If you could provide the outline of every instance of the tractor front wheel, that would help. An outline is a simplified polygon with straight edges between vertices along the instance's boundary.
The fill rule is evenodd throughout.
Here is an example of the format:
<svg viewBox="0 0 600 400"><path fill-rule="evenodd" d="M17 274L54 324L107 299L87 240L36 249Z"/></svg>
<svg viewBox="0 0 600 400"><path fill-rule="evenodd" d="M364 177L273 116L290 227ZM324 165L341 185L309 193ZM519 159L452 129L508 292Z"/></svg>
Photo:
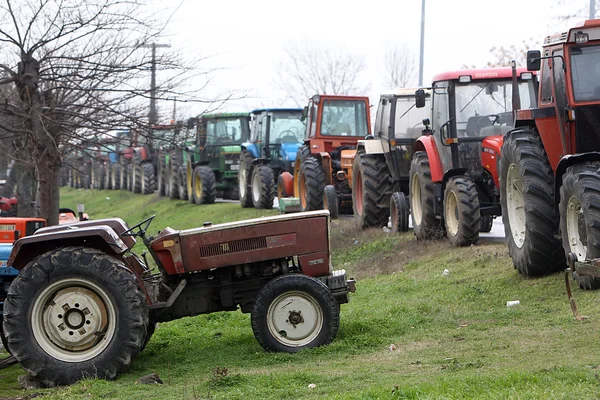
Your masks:
<svg viewBox="0 0 600 400"><path fill-rule="evenodd" d="M479 233L481 221L479 200L476 185L469 176L456 176L449 179L446 185L444 196L444 221L448 239L453 246L467 246L476 243L479 239Z"/></svg>
<svg viewBox="0 0 600 400"><path fill-rule="evenodd" d="M410 175L410 211L414 234L418 240L424 240L443 237L444 233L444 228L441 223L436 217L434 210L434 200L433 186L430 165L426 152L420 151L414 154L411 162Z"/></svg>
<svg viewBox="0 0 600 400"><path fill-rule="evenodd" d="M207 166L198 166L194 169L193 176L193 197L195 204L199 205L204 204L211 204L215 202L216 196L216 178L213 170Z"/></svg>
<svg viewBox="0 0 600 400"><path fill-rule="evenodd" d="M531 130L515 131L505 137L501 152L499 177L500 179L502 215L508 249L514 265L525 276L539 276L566 268L566 260L559 238L559 216L555 209L554 192L554 176L539 135Z"/></svg>
<svg viewBox="0 0 600 400"><path fill-rule="evenodd" d="M179 198L182 200L188 200L187 181L187 168L184 164L178 168L178 186Z"/></svg>
<svg viewBox="0 0 600 400"><path fill-rule="evenodd" d="M167 186L168 193L167 194L170 199L179 199L179 176L178 171L179 167L174 160L171 160L168 167L169 171Z"/></svg>
<svg viewBox="0 0 600 400"><path fill-rule="evenodd" d="M493 216L489 215L482 215L481 218L480 229L480 233L487 233L491 232L493 225Z"/></svg>
<svg viewBox="0 0 600 400"><path fill-rule="evenodd" d="M253 201L251 191L251 173L253 158L251 154L247 151L243 150L240 157L240 165L238 174L239 196L240 203L242 207L247 208L253 206Z"/></svg>
<svg viewBox="0 0 600 400"><path fill-rule="evenodd" d="M272 209L275 195L274 180L274 173L271 167L267 165L256 165L253 169L252 177L251 181L252 199L255 208L260 209Z"/></svg>
<svg viewBox="0 0 600 400"><path fill-rule="evenodd" d="M314 157L309 156L302 160L300 169L299 186L299 195L302 211L310 211L323 209L323 192L325 185L325 175L322 166Z"/></svg>
<svg viewBox="0 0 600 400"><path fill-rule="evenodd" d="M389 216L389 196L391 195L390 174L384 157L377 155L357 154L353 164L352 190L353 210L356 223L362 229L373 227L381 227L387 224Z"/></svg>
<svg viewBox="0 0 600 400"><path fill-rule="evenodd" d="M323 207L330 212L330 219L337 219L339 215L339 206L337 194L334 185L328 185L324 187L323 198Z"/></svg>
<svg viewBox="0 0 600 400"><path fill-rule="evenodd" d="M339 327L339 305L328 287L320 281L314 278L299 274L286 274L278 277L269 282L258 292L251 318L252 328L255 336L260 345L268 351L294 353L306 348L311 348L328 344L335 338Z"/></svg>
<svg viewBox="0 0 600 400"><path fill-rule="evenodd" d="M156 186L156 179L154 170L154 166L149 162L146 162L141 165L140 172L141 170L140 181L140 192L143 194L150 194L155 192Z"/></svg>
<svg viewBox="0 0 600 400"><path fill-rule="evenodd" d="M403 232L407 232L409 228L409 208L408 203L406 197L403 192L394 192L391 197L390 202L391 229L393 233Z"/></svg>
<svg viewBox="0 0 600 400"><path fill-rule="evenodd" d="M166 175L167 173L164 161L164 156L158 160L158 165L157 170L158 174L157 179L157 188L159 196L164 196L168 193L167 183L167 179Z"/></svg>
<svg viewBox="0 0 600 400"><path fill-rule="evenodd" d="M99 250L83 247L66 247L49 251L28 264L12 283L4 307L4 329L13 355L27 372L48 385L68 385L85 378L113 379L135 359L145 341L149 321L147 303L134 275L128 271L122 261Z"/></svg>
<svg viewBox="0 0 600 400"><path fill-rule="evenodd" d="M575 254L578 261L590 260L600 257L600 204L598 204L598 195L600 195L600 186L599 163L585 163L569 167L563 177L563 183L560 190L560 202L559 206L560 216L560 226L562 237L563 247L567 255L571 253ZM600 288L600 278L585 276L574 273L573 276L583 290L591 290Z"/></svg>

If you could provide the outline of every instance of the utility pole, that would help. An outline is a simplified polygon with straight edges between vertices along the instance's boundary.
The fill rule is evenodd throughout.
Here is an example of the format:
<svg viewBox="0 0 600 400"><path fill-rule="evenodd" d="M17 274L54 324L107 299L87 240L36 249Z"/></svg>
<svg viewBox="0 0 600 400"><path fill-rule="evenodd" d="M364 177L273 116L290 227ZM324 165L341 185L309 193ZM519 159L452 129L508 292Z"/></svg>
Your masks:
<svg viewBox="0 0 600 400"><path fill-rule="evenodd" d="M424 58L424 43L425 21L425 0L422 0L421 20L421 24L420 47L419 70L419 77L418 81L419 86L423 86L423 80Z"/></svg>
<svg viewBox="0 0 600 400"><path fill-rule="evenodd" d="M168 44L162 44L153 43L149 44L141 44L137 47L152 48L151 73L151 78L150 109L148 117L149 119L150 130L152 130L152 126L157 123L158 117L156 107L156 48L168 48L172 46Z"/></svg>
<svg viewBox="0 0 600 400"><path fill-rule="evenodd" d="M595 19L595 0L590 0L589 17L590 21L592 19Z"/></svg>

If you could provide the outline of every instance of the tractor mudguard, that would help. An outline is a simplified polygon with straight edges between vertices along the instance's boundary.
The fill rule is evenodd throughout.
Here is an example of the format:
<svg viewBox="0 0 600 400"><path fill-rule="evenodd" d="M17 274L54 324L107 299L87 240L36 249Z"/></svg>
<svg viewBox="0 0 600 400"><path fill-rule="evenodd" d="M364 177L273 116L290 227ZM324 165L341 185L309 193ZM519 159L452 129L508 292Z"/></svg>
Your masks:
<svg viewBox="0 0 600 400"><path fill-rule="evenodd" d="M41 228L36 231L37 234L44 233L56 232L75 229L73 227L82 228L86 228L100 226L109 226L113 231L119 235L129 229L126 223L120 218L108 218L110 219L87 220L74 223L67 225L57 225ZM129 249L133 248L136 243L135 237L129 236L121 237L121 239Z"/></svg>
<svg viewBox="0 0 600 400"><path fill-rule="evenodd" d="M288 161L295 162L296 160L298 150L301 145L300 143L281 143L280 151L280 155L281 157L284 161Z"/></svg>
<svg viewBox="0 0 600 400"><path fill-rule="evenodd" d="M501 154L501 149L503 142L504 137L500 135L495 136L491 136L487 137L482 141L481 150L481 158L482 166L489 171L492 176L494 180L494 183L498 189L499 187L498 162L500 158Z"/></svg>
<svg viewBox="0 0 600 400"><path fill-rule="evenodd" d="M258 146L254 143L246 142L241 145L242 150L246 150L251 154L253 158L258 158L259 156Z"/></svg>
<svg viewBox="0 0 600 400"><path fill-rule="evenodd" d="M67 229L52 231L44 233L40 232L33 235L22 238L15 242L13 249L7 263L19 271L27 265L27 264L38 256L50 250L60 247L75 245L83 246L100 249L110 254L119 256L126 252L129 248L125 243L113 229L107 225L73 228L73 225L69 225Z"/></svg>
<svg viewBox="0 0 600 400"><path fill-rule="evenodd" d="M369 140L359 140L357 146L357 151L361 151L367 154L384 154L384 150L383 145L381 140L375 140L371 139Z"/></svg>
<svg viewBox="0 0 600 400"><path fill-rule="evenodd" d="M413 154L419 151L425 151L428 157L430 165L432 180L432 182L439 182L443 181L444 175L442 165L436 145L434 135L429 135L427 136L422 136L417 139L413 147Z"/></svg>

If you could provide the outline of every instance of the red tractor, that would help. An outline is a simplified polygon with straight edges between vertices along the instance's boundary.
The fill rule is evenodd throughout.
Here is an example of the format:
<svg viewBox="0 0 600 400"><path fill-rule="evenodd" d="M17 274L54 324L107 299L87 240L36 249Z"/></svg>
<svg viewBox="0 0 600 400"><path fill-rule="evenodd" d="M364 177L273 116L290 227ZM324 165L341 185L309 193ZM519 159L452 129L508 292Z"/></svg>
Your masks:
<svg viewBox="0 0 600 400"><path fill-rule="evenodd" d="M280 208L284 212L295 206L303 211L323 209L328 209L332 218L336 218L340 208L345 208L352 212L352 166L356 151L358 141L371 133L369 98L365 97L330 95L314 95L303 112L303 118L306 124L306 133L304 143L298 150L294 167L294 176L287 172L282 173L278 180L278 196Z"/></svg>
<svg viewBox="0 0 600 400"><path fill-rule="evenodd" d="M503 144L500 173L502 208L507 243L514 265L522 274L532 276L541 275L566 268L565 254L572 255L575 261L582 262L600 257L600 28L600 20L589 20L563 33L546 37L542 51L528 51L527 56L528 70L540 71L540 85L537 109L519 110L516 115L516 129L508 134ZM600 288L600 274L596 271L595 276L584 276L575 271L574 276L583 289Z"/></svg>
<svg viewBox="0 0 600 400"><path fill-rule="evenodd" d="M523 69L507 67L456 71L442 73L434 77L432 88L431 129L414 143L410 172L410 207L413 229L417 239L428 239L446 236L455 247L469 245L478 242L480 231L491 231L493 218L501 213L497 163L504 135L513 128L513 102L517 102L518 95L525 109L535 105L537 84L534 74ZM425 106L425 93L422 89L417 91L417 107Z"/></svg>
<svg viewBox="0 0 600 400"><path fill-rule="evenodd" d="M331 343L339 329L340 305L349 301L349 292L355 291L354 279L347 280L345 270L333 271L329 241L329 214L326 210L215 225L207 223L197 229L179 230L165 228L154 237L145 236L153 216L130 228L119 218L81 222L70 225L44 228L16 242L7 263L21 272L10 286L4 309L4 328L8 349L27 372L47 384L69 384L85 377L111 379L128 367L149 340L157 323L200 314L241 309L245 313L251 313L252 330L260 345L267 350L293 353L301 350ZM152 269L146 260L131 252L136 242L135 236L141 238L158 269Z"/></svg>

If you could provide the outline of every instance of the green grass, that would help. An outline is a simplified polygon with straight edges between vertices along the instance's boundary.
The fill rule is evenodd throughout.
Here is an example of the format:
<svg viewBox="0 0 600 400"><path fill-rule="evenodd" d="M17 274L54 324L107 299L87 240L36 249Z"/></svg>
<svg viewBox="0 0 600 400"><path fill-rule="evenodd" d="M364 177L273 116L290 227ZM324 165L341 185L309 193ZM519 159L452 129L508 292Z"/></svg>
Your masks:
<svg viewBox="0 0 600 400"><path fill-rule="evenodd" d="M114 381L85 380L69 387L27 392L18 389L16 377L24 372L17 366L0 372L0 397L17 397L42 392L47 399L95 398L162 399L288 399L321 398L344 399L547 399L597 398L600 387L600 358L595 339L600 328L600 306L597 293L573 289L580 311L590 317L582 322L575 321L569 309L562 274L538 279L525 279L516 274L504 244L484 242L480 245L459 249L452 248L445 242L416 242L411 234L388 235L379 230L357 231L350 220L339 220L332 223L332 243L336 268L344 268L357 278L357 289L349 304L341 306L341 329L332 345L291 355L266 353L253 338L248 316L239 312L205 315L161 324L145 350L134 362L129 371ZM65 189L62 203L84 201L92 218L111 215L125 216L130 224L153 212L158 214L154 227L190 227L209 219L214 222L265 214L251 210L243 210L236 204L220 204L202 207L161 200L154 196L136 196L114 192L98 192L94 195ZM134 385L135 379L152 372L158 373L165 385ZM106 195L121 202L121 207L103 205ZM507 300L520 300L520 306L506 308ZM445 268L450 270L449 276L441 276Z"/></svg>

